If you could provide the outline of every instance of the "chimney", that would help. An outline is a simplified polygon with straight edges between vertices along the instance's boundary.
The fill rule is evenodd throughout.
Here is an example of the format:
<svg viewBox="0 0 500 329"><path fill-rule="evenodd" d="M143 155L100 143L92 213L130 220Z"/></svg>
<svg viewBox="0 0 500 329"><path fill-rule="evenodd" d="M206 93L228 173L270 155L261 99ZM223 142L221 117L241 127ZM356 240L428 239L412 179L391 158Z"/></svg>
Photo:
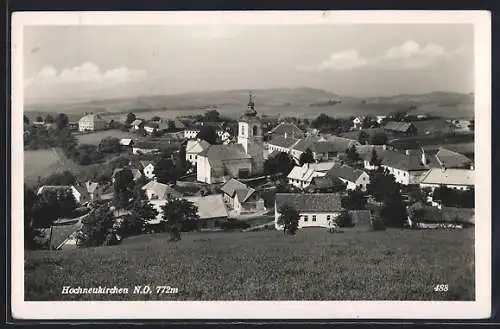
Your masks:
<svg viewBox="0 0 500 329"><path fill-rule="evenodd" d="M410 151L411 150L407 149L406 148L405 153L407 156L410 155Z"/></svg>

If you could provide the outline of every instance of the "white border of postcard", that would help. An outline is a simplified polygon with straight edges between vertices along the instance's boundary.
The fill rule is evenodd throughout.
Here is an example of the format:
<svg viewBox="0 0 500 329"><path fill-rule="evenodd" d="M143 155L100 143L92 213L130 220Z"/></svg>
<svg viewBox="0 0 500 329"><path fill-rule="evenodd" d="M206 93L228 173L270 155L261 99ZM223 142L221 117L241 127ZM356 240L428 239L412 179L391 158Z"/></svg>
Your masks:
<svg viewBox="0 0 500 329"><path fill-rule="evenodd" d="M11 164L12 186L11 214L12 254L12 304L13 318L20 319L129 319L387 319L391 318L408 319L476 319L489 317L491 310L491 165L491 14L487 11L331 11L241 12L15 12L12 17L12 156ZM413 23L470 24L474 25L475 59L475 135L476 187L475 266L476 300L467 302L360 301L218 301L78 302L24 302L24 272L23 219L23 164L22 122L23 112L23 25L126 25L247 24L290 24L350 24L354 23Z"/></svg>

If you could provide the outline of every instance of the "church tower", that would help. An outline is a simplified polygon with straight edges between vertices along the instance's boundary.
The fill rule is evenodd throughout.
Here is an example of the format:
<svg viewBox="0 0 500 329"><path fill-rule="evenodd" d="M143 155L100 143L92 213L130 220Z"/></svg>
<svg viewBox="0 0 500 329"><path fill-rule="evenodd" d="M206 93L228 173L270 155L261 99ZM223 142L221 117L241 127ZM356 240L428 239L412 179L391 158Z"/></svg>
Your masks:
<svg viewBox="0 0 500 329"><path fill-rule="evenodd" d="M249 94L249 100L246 111L239 121L238 128L238 144L242 145L246 153L252 157L252 174L261 174L264 170L264 155L262 123L257 114L251 92Z"/></svg>

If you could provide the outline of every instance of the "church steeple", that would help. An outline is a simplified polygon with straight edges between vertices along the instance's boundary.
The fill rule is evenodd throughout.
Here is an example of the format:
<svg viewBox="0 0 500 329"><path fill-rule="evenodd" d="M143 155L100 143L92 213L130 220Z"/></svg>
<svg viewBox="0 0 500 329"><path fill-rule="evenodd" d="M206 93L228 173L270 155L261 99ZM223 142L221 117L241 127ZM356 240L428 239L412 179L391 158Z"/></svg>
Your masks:
<svg viewBox="0 0 500 329"><path fill-rule="evenodd" d="M245 113L245 115L250 116L255 116L257 113L255 109L255 104L252 96L252 92L250 90L249 92L249 101L247 106L247 110Z"/></svg>

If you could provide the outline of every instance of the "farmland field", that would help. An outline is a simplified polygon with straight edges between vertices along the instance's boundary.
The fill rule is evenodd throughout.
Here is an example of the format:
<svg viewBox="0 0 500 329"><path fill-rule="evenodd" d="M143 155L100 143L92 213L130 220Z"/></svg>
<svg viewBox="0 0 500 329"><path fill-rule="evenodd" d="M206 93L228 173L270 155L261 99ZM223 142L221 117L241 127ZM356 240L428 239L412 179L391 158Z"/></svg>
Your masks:
<svg viewBox="0 0 500 329"><path fill-rule="evenodd" d="M26 181L36 180L39 176L45 176L48 171L53 171L60 167L60 160L58 154L52 149L46 149L42 150L34 150L24 151L24 176Z"/></svg>
<svg viewBox="0 0 500 329"><path fill-rule="evenodd" d="M385 231L349 231L332 235L323 229L311 228L300 230L296 236L286 236L277 231L221 233L184 233L180 242L169 242L168 234L153 234L128 238L119 246L56 251L27 251L25 255L25 300L33 300L270 300L474 300L474 229L421 231L389 229ZM178 294L114 295L61 295L62 286L84 287L113 286L132 288L143 284L168 285L179 289ZM448 292L433 292L436 284L449 284Z"/></svg>
<svg viewBox="0 0 500 329"><path fill-rule="evenodd" d="M78 135L76 137L80 144L91 144L98 145L101 140L107 137L113 137L121 139L124 138L132 138L135 136L131 133L119 130L106 130L84 134Z"/></svg>

